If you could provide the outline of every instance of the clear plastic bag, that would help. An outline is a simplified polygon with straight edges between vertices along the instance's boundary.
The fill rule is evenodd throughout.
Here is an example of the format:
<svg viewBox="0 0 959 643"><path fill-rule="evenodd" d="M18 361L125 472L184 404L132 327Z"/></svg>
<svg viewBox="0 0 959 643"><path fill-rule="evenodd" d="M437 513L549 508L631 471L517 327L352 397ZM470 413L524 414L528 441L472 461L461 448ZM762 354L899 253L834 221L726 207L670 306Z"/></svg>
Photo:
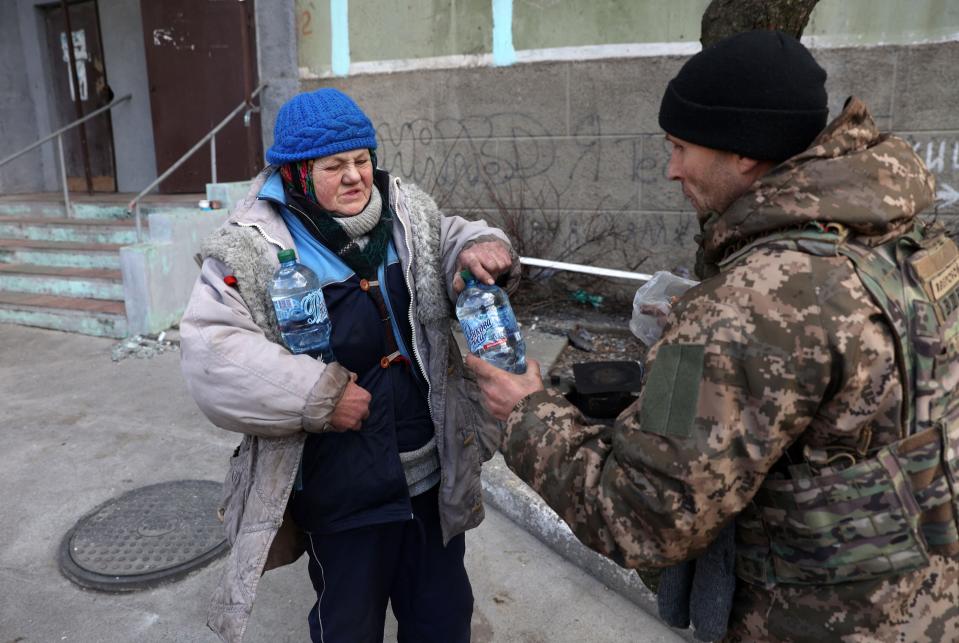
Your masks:
<svg viewBox="0 0 959 643"><path fill-rule="evenodd" d="M634 297L632 316L629 326L632 333L648 346L652 346L660 337L668 315L673 297L679 297L698 282L675 275L667 271L660 271L653 274L652 278L638 289Z"/></svg>

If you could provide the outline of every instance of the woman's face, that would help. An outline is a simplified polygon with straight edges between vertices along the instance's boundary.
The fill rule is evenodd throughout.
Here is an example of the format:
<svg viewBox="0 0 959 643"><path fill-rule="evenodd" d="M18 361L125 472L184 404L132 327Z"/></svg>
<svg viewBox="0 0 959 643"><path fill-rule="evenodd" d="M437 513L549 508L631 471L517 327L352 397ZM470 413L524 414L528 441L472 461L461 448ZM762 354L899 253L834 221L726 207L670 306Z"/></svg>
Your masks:
<svg viewBox="0 0 959 643"><path fill-rule="evenodd" d="M373 171L369 150L359 149L318 158L313 164L312 177L318 203L327 211L344 216L353 216L358 214L366 207L371 194Z"/></svg>

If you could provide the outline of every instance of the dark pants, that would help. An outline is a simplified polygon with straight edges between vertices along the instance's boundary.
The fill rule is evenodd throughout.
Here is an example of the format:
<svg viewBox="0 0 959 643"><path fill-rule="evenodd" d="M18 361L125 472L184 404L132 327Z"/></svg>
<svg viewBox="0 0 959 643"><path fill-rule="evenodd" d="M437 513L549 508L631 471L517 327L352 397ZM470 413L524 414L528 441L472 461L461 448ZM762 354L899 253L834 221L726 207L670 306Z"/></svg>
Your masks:
<svg viewBox="0 0 959 643"><path fill-rule="evenodd" d="M308 616L313 643L380 643L383 639L386 607L389 600L398 623L398 643L469 643L473 601L472 591L464 565L465 539L462 533L443 547L437 503L438 486L412 499L413 519L371 526L325 535L311 535L308 549L310 578L319 598Z"/></svg>

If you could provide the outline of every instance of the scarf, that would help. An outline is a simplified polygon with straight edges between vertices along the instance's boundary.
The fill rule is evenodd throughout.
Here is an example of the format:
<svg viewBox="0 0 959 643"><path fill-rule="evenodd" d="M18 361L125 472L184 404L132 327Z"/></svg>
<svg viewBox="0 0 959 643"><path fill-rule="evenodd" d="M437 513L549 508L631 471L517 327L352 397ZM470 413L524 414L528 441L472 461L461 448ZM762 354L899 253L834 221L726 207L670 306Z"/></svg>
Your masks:
<svg viewBox="0 0 959 643"><path fill-rule="evenodd" d="M324 209L317 201L312 178L313 159L280 166L280 172L290 208L316 239L339 256L360 278L375 279L377 270L385 259L392 232L392 214L389 210L387 197L375 183L369 201L361 213L350 217L339 216Z"/></svg>

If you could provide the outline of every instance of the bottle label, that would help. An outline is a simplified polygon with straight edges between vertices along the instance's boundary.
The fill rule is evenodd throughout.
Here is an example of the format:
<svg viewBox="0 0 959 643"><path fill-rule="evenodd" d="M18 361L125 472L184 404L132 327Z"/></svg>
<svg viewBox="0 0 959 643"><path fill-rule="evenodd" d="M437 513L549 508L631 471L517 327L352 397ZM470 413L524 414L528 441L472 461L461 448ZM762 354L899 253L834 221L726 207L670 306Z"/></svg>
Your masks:
<svg viewBox="0 0 959 643"><path fill-rule="evenodd" d="M328 318L328 313L322 293L322 291L318 289L304 296L301 301L301 306L304 312L308 317L308 323L314 324Z"/></svg>
<svg viewBox="0 0 959 643"><path fill-rule="evenodd" d="M321 290L317 289L304 295L300 298L290 297L274 300L274 307L276 311L278 321L281 325L291 321L305 321L311 325L328 318L328 313Z"/></svg>
<svg viewBox="0 0 959 643"><path fill-rule="evenodd" d="M510 310L503 307L498 307L485 310L477 313L472 317L460 321L470 350L473 354L487 351L499 345L507 343L508 337L514 334L519 329L514 329L513 317Z"/></svg>

